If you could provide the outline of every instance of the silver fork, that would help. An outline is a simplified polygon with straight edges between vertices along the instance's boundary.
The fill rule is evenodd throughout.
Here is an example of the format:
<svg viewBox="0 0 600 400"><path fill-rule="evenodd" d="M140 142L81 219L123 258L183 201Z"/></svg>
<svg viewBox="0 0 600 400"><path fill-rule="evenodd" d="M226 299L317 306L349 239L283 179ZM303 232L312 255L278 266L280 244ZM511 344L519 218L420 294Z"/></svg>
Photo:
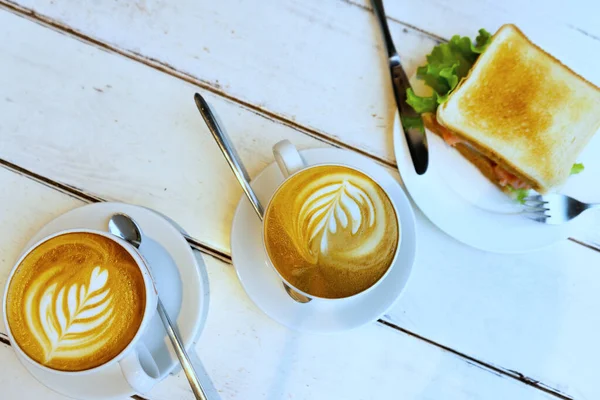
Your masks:
<svg viewBox="0 0 600 400"><path fill-rule="evenodd" d="M582 202L568 196L559 194L548 194L546 195L540 195L530 196L524 199L524 213L529 218L538 222L555 225L564 223L576 217L588 209L600 207L600 204L591 204Z"/></svg>

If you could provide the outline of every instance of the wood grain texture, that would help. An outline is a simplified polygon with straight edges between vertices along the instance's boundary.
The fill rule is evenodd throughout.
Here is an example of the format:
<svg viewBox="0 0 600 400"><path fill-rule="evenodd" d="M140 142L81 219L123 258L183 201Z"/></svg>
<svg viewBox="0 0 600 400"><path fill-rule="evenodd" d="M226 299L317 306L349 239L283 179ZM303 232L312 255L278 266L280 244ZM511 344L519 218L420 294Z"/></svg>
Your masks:
<svg viewBox="0 0 600 400"><path fill-rule="evenodd" d="M130 60L103 51L6 12L0 12L0 37L7 38L0 45L7 69L0 77L4 116L0 129L3 140L0 157L43 175L108 200L114 199L152 207L178 221L193 237L223 253L229 253L229 229L234 208L242 193L196 110L191 97L196 87ZM591 335L600 325L598 314L590 311L600 306L596 292L600 254L570 242L562 243L546 251L515 257L481 253L456 242L441 232L417 212L420 242L415 273L403 298L389 314L389 319L417 333L476 358L515 371L568 395L594 396L598 390L588 378L599 355ZM303 148L326 145L293 129L270 120L210 93L204 93L219 113L251 175L255 175L271 161L270 146L285 137ZM538 362L543 353L544 362Z"/></svg>
<svg viewBox="0 0 600 400"><path fill-rule="evenodd" d="M329 399L333 398L356 399L376 398L437 399L486 399L496 396L500 398L546 400L554 397L516 381L473 366L459 357L414 338L375 323L341 335L303 335L291 332L268 318L250 302L238 282L233 267L205 255L211 295L210 307L204 331L196 346L196 352L201 355L203 369L214 386L213 399ZM81 205L78 200L0 167L0 186L11 188L10 196L0 197L4 227L0 243L0 285L4 286L6 278L24 242L38 229L58 214ZM19 363L9 345L0 340L0 385L3 399L32 398L63 399L36 382ZM193 399L184 375L180 373L158 384L146 397L150 399ZM6 327L0 327L0 338L5 338ZM6 232L11 232L15 240L7 238Z"/></svg>

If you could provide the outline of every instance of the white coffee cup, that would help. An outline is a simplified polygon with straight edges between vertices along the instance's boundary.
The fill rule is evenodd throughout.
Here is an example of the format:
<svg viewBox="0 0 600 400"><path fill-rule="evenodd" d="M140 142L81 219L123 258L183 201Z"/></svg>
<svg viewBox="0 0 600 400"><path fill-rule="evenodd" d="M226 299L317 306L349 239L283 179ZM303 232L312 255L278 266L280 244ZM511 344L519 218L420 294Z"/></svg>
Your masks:
<svg viewBox="0 0 600 400"><path fill-rule="evenodd" d="M301 171L315 167L326 166L340 166L357 171L367 176L376 183L390 200L397 222L398 230L402 229L398 211L390 195L376 179L366 172L354 166L337 163L323 163L312 165L307 165L302 158L296 147L289 140L283 140L274 145L273 152L275 160L284 178L273 194L289 179ZM385 273L373 284L366 289L350 296L339 298L326 298L317 296L307 293L290 283L276 268L270 258L266 247L265 238L265 222L263 219L263 226L262 239L263 247L268 263L277 274L281 280L291 290L309 299L319 299L325 301L336 301L345 300L366 294L377 287L391 271L397 259L402 238L399 236L395 252L391 262ZM269 208L273 198L272 196L265 208L265 215ZM290 296L295 299L294 296Z"/></svg>
<svg viewBox="0 0 600 400"><path fill-rule="evenodd" d="M40 370L51 376L69 377L77 377L101 373L117 364L120 368L122 374L128 383L135 392L142 394L147 392L158 382L159 370L155 361L149 351L141 340L150 321L156 312L158 298L156 289L148 266L142 257L135 248L123 240L106 232L87 229L73 229L58 232L44 238L26 250L15 264L10 273L7 280L3 297L3 303L4 323L7 329L9 339L20 361L27 364L29 370ZM139 268L143 276L146 299L142 320L137 332L127 346L115 357L102 365L82 371L63 371L50 368L43 365L30 358L19 346L12 333L7 316L7 303L8 289L15 272L26 256L44 242L52 238L68 233L89 233L99 235L109 239L119 245L129 253Z"/></svg>

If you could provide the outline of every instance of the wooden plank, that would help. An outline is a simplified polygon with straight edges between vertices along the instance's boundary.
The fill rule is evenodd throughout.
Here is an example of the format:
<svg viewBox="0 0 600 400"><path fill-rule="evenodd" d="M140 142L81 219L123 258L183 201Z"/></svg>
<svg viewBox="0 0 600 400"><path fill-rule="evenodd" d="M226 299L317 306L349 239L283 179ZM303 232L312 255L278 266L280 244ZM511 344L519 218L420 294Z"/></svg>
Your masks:
<svg viewBox="0 0 600 400"><path fill-rule="evenodd" d="M6 99L0 133L3 140L0 157L39 173L106 199L116 199L152 207L174 218L196 239L225 253L229 252L229 228L234 208L241 191L190 100L195 87L132 61L102 51L3 11L0 15L0 37L11 38L0 42L0 53L5 56L6 73L0 75L1 98ZM600 306L595 283L600 272L594 265L600 261L600 254L567 241L546 251L515 257L481 253L455 242L440 232L418 212L418 230L421 240L414 277L403 298L389 314L391 320L442 344L500 367L505 366L566 394L594 396L598 390L592 382L583 378L593 369L600 352L590 337L582 337L580 329L593 333L600 325L597 313L591 313L584 318L577 312L568 317L569 329L541 323L533 326L529 306L539 315L553 317L560 310L588 310ZM277 123L218 96L203 92L218 111L252 176L272 161L270 146L285 137L303 148L326 145L289 127ZM545 349L543 362L539 362L541 349L536 343L553 344ZM504 298L515 294L508 307L501 307ZM484 341L492 332L494 347Z"/></svg>
<svg viewBox="0 0 600 400"><path fill-rule="evenodd" d="M146 62L157 62L177 73L181 73L252 106L299 124L311 133L326 136L393 163L391 126L395 109L377 27L366 0L341 0L328 2L287 0L255 3L227 0L216 2L197 2L190 0L175 3L165 2L87 2L68 1L57 3L51 0L17 0L17 4L51 20L136 56ZM515 22L537 43L591 81L600 85L600 71L595 67L600 51L599 28L595 18L597 5L590 0L578 0L565 7L561 2L511 0L499 3L468 0L433 0L414 2L403 0L386 2L392 33L406 69L412 74L435 43L435 38L422 32L429 32L446 39L455 34L474 36L479 28L484 27L493 32L503 23Z"/></svg>
<svg viewBox="0 0 600 400"><path fill-rule="evenodd" d="M395 110L386 64L383 58L378 29L371 14L356 6L341 2L300 1L294 0L251 3L234 0L215 2L200 2L186 0L177 4L168 2L123 2L83 4L75 1L55 3L48 1L18 1L20 5L67 27L113 46L146 63L159 62L161 66L168 66L173 74L183 73L197 82L252 106L301 125L303 130L344 143L390 162L394 160L391 127ZM435 42L428 36L394 23L391 28L409 72L414 71Z"/></svg>
<svg viewBox="0 0 600 400"><path fill-rule="evenodd" d="M494 30L504 23L515 23L534 34L541 33L537 40L544 40L544 36L549 35L547 42L552 46L557 46L569 54L574 54L577 59L581 56L576 54L588 44L600 42L600 28L595 17L598 13L598 3L594 0L577 0L566 3L560 0L532 0L528 1L506 0L501 2L462 0L458 1L444 0L426 0L418 2L407 0L387 0L385 4L386 12L389 17L447 39L458 33L471 35L478 29L483 27L489 30ZM370 8L370 0L342 0L366 8ZM591 69L587 69L591 73L596 72ZM567 49L570 45L572 52Z"/></svg>
<svg viewBox="0 0 600 400"><path fill-rule="evenodd" d="M119 199L164 211L196 237L217 249L229 252L229 231L234 209L242 193L228 166L209 133L193 101L193 95L198 88L138 64L86 45L5 12L0 12L0 28L3 39L0 48L9 71L0 75L2 110L6 117L2 124L2 158L89 192L99 194L106 200ZM302 148L325 145L292 129L264 118L210 93L204 94L220 115L251 175L255 175L273 161L271 146L286 137Z"/></svg>
<svg viewBox="0 0 600 400"><path fill-rule="evenodd" d="M11 262L16 261L23 247L28 241L46 222L75 207L85 204L84 202L57 192L58 191L49 188L45 190L36 188L43 185L23 184L30 180L18 174L8 172L5 168L0 168L1 179L0 188L0 221L7 224L11 219L17 205L21 208L20 217L21 228L17 229L11 225L5 225L0 231L0 242L2 246L0 253L0 261L6 265L5 270ZM6 275L0 273L0 288L4 287ZM14 225L18 222L14 220Z"/></svg>
<svg viewBox="0 0 600 400"><path fill-rule="evenodd" d="M206 255L205 260L208 272L211 297L209 312L204 331L196 347L217 396L222 399L323 399L340 398L349 399L382 398L429 399L433 398L456 399L486 399L492 396L515 399L551 400L555 397L502 375L498 375L470 364L461 358L412 337L375 323L341 335L303 335L292 332L272 321L253 305L243 291L231 266ZM0 232L0 285L4 286L7 275L21 247L30 235L55 216L82 203L66 195L6 169L0 167L0 186L11 189L0 192L3 228ZM5 326L0 328L0 388L3 399L31 398L64 399L40 384L22 367L7 344ZM193 399L184 375L180 373L163 381L146 396L150 399Z"/></svg>
<svg viewBox="0 0 600 400"><path fill-rule="evenodd" d="M581 366L592 365L600 354L595 345L597 330L600 326L600 317L596 311L600 301L597 297L597 282L600 277L598 252L568 241L563 242L544 250L522 255L497 255L475 250L465 251L464 246L446 236L423 218L420 222L418 233L421 238L416 263L409 286L400 301L388 314L386 319L408 330L477 358L510 371L518 371L556 391L575 398L594 398L600 395L600 389L593 382L593 370Z"/></svg>
<svg viewBox="0 0 600 400"><path fill-rule="evenodd" d="M341 0L326 2L292 0L251 3L229 0L218 2L197 2L190 0L174 3L152 2L61 2L57 4L49 0L20 0L10 6L71 34L208 89L247 108L322 140L361 152L391 165L395 165L392 138L392 124L396 113L381 45L380 33L366 0ZM516 22L535 41L594 83L600 84L600 70L595 67L600 58L600 42L563 22L551 5L542 12L553 14L555 18L532 18L530 11L538 6L524 6L517 0L498 3L467 1L432 1L409 2L403 1L387 3L391 29L406 70L411 74L437 42L427 31L446 39L456 33L473 36L481 26L493 31L503 23ZM569 13L583 15L591 7L583 0L570 4ZM574 238L595 247L597 241L589 241L584 233ZM591 201L600 195L599 186L585 196ZM413 28L397 21L409 21Z"/></svg>

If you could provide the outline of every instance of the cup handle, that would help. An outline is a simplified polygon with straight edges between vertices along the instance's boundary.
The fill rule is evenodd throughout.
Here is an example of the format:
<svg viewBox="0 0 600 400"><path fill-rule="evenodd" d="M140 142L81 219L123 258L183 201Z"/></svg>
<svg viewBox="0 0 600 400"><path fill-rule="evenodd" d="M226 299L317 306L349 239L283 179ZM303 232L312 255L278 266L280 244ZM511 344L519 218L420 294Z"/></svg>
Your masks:
<svg viewBox="0 0 600 400"><path fill-rule="evenodd" d="M273 146L273 151L274 157L283 176L287 178L297 172L305 168L306 164L295 146L288 140L284 140L277 143ZM297 302L302 303L307 303L311 301L311 299L293 289L283 281L282 283L288 295Z"/></svg>
<svg viewBox="0 0 600 400"><path fill-rule="evenodd" d="M306 165L296 147L288 140L283 140L273 146L273 151L274 157L285 179L286 178L306 167Z"/></svg>
<svg viewBox="0 0 600 400"><path fill-rule="evenodd" d="M129 385L139 394L143 394L147 392L158 382L159 370L156 363L148 349L143 343L139 342L135 347L133 351L123 359L119 363L121 370Z"/></svg>

